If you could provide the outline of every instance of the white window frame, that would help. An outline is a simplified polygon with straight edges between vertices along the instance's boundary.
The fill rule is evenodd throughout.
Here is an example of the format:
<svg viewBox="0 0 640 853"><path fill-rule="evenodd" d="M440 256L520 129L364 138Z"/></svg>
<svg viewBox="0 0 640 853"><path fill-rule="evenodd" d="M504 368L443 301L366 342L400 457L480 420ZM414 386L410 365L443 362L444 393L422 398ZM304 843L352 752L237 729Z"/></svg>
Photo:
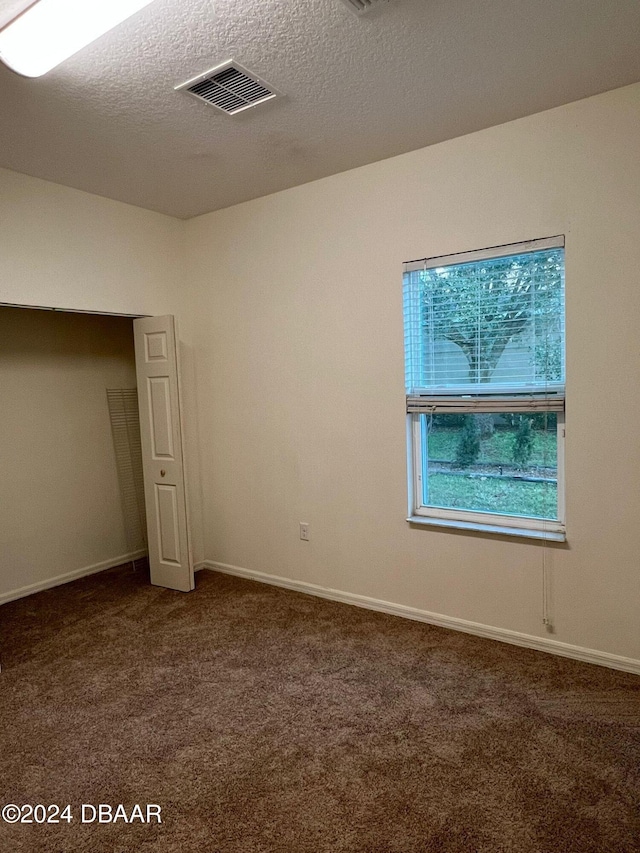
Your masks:
<svg viewBox="0 0 640 853"><path fill-rule="evenodd" d="M407 395L408 522L412 524L454 528L556 541L566 541L565 507L564 448L566 434L563 384L549 383L544 389L519 387L488 390L485 394L479 392L477 386L456 388L455 392L443 390L435 392L417 389L417 393ZM426 414L442 412L471 413L508 413L514 411L554 411L557 417L557 519L551 519L431 506L423 504L423 430L420 419ZM564 237L557 237L472 252L432 259L406 265L405 270L425 268L510 255L525 251L537 251L549 248L564 248Z"/></svg>
<svg viewBox="0 0 640 853"><path fill-rule="evenodd" d="M544 538L554 541L564 541L566 537L565 518L564 457L565 421L563 412L557 412L557 489L558 519L550 519L458 509L449 509L426 505L422 502L423 488L423 465L422 452L423 436L420 421L421 413L414 413L407 416L407 422L409 457L409 516L406 520L414 524L426 524L524 536L535 538ZM475 407L467 411L481 413L483 409Z"/></svg>

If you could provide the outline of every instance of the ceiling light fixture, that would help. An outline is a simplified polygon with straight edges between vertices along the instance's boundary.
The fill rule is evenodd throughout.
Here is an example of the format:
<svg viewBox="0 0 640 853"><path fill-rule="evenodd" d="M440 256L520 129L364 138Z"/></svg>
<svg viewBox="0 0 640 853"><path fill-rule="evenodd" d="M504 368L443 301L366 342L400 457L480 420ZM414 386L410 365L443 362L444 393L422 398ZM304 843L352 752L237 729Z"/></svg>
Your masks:
<svg viewBox="0 0 640 853"><path fill-rule="evenodd" d="M0 60L17 73L29 77L41 76L153 1L151 0L54 0L38 0L0 31Z"/></svg>

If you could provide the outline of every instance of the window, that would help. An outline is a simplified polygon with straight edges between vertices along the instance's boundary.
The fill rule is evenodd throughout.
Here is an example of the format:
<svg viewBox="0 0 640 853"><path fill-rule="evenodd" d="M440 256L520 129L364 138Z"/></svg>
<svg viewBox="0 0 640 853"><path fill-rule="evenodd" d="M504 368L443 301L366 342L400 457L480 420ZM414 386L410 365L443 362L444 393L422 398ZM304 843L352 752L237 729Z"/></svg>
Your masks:
<svg viewBox="0 0 640 853"><path fill-rule="evenodd" d="M404 274L404 310L409 469L409 521L564 540L563 450L565 383L564 358L564 237L541 240L407 263Z"/></svg>

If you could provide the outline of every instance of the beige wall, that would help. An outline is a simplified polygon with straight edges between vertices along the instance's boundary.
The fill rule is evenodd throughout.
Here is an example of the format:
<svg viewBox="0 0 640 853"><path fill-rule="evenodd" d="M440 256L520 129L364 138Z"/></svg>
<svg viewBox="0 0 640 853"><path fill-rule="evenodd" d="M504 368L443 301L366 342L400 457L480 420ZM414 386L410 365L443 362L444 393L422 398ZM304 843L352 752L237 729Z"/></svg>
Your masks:
<svg viewBox="0 0 640 853"><path fill-rule="evenodd" d="M640 397L638 393L640 292L640 84L195 219L186 224L190 328L196 350L206 558L528 634L545 636L541 615L543 558L550 569L555 640L640 659L639 535ZM531 542L431 529L411 529L406 523L406 474L401 279L402 261L558 234L566 234L568 383L566 459L568 548L550 549ZM298 540L298 521L311 523L311 543Z"/></svg>
<svg viewBox="0 0 640 853"><path fill-rule="evenodd" d="M183 223L172 218L0 168L0 302L130 314L158 314L174 312L182 274L181 242Z"/></svg>
<svg viewBox="0 0 640 853"><path fill-rule="evenodd" d="M28 587L128 554L105 389L136 387L131 319L8 308L0 308L0 385L2 392L0 460L0 503L2 518L0 529L0 597Z"/></svg>

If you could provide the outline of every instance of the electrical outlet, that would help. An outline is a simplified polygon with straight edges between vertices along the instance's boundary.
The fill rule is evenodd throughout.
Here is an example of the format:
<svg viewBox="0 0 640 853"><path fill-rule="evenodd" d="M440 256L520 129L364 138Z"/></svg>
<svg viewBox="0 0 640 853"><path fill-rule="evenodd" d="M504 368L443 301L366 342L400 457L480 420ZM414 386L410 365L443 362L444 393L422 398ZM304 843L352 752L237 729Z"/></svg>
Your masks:
<svg viewBox="0 0 640 853"><path fill-rule="evenodd" d="M300 539L304 541L310 541L310 525L304 522L300 522Z"/></svg>

